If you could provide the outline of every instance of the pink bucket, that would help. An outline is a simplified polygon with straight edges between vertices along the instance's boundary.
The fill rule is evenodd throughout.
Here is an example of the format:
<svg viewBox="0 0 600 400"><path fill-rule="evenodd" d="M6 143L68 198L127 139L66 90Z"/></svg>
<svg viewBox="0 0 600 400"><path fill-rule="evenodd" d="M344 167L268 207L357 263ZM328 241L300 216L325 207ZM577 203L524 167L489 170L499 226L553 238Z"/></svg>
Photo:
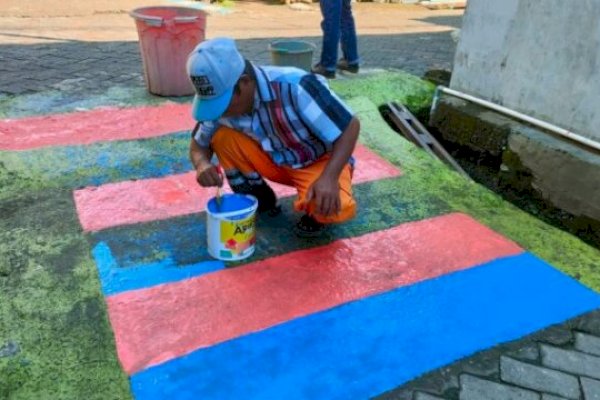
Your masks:
<svg viewBox="0 0 600 400"><path fill-rule="evenodd" d="M161 96L184 96L194 94L194 89L187 75L185 65L189 54L197 44L205 39L206 13L197 9L181 7L145 7L133 10L129 13L135 20L138 32L146 84L149 92Z"/></svg>

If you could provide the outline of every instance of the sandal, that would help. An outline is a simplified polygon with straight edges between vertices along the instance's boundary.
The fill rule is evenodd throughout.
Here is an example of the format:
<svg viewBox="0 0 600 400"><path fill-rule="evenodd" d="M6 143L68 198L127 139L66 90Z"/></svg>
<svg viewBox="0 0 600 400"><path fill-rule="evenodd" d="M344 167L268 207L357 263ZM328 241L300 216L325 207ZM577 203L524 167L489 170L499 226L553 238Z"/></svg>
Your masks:
<svg viewBox="0 0 600 400"><path fill-rule="evenodd" d="M334 70L328 70L324 68L321 64L317 64L310 69L312 73L321 75L329 79L335 79L336 75L336 71Z"/></svg>
<svg viewBox="0 0 600 400"><path fill-rule="evenodd" d="M263 213L270 217L275 217L281 213L282 211L282 209L280 205L277 205L272 208L267 210L261 211L261 213Z"/></svg>
<svg viewBox="0 0 600 400"><path fill-rule="evenodd" d="M294 231L296 235L301 238L312 238L320 236L326 229L326 225L315 220L314 218L307 214L304 214L300 219L296 225Z"/></svg>
<svg viewBox="0 0 600 400"><path fill-rule="evenodd" d="M337 64L338 69L352 73L358 73L359 71L359 64L357 63L350 64L346 59L340 59Z"/></svg>

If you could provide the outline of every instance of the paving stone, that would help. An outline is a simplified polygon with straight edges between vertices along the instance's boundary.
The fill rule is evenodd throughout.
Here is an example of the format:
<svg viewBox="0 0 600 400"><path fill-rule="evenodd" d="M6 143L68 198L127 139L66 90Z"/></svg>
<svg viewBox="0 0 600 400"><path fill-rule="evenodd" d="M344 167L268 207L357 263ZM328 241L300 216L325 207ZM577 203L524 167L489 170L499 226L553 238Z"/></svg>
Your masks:
<svg viewBox="0 0 600 400"><path fill-rule="evenodd" d="M7 83L5 84L13 83L19 80L21 76L22 73L21 73L17 71L9 71L7 72L6 70L0 69L0 74L2 77L2 81L0 84L0 91L3 85L4 86L2 83Z"/></svg>
<svg viewBox="0 0 600 400"><path fill-rule="evenodd" d="M13 83L7 82L2 82L2 84L0 84L0 93L2 94L15 95L20 95L25 93L29 91L29 89L24 87L18 82L11 82Z"/></svg>
<svg viewBox="0 0 600 400"><path fill-rule="evenodd" d="M506 354L507 356L523 361L535 361L539 360L540 355L539 354L539 348L537 344L533 343L528 344L515 350L507 351Z"/></svg>
<svg viewBox="0 0 600 400"><path fill-rule="evenodd" d="M29 54L23 50L19 50L21 51L11 51L10 56L9 58L14 60L23 61L30 61L32 58L31 54Z"/></svg>
<svg viewBox="0 0 600 400"><path fill-rule="evenodd" d="M542 400L568 400L562 397L544 393L543 395L542 393Z"/></svg>
<svg viewBox="0 0 600 400"><path fill-rule="evenodd" d="M429 373L383 395L375 398L379 400L415 400L415 392L428 393L446 400L455 400L460 398L460 390L458 386L458 377L462 375L473 375L481 379L500 382L500 373L488 375L493 370L486 368L491 365L488 361L495 359L499 370L501 356L508 357L525 363L547 368L541 364L541 351L539 343L544 343L556 341L563 342L567 336L555 329L545 329L515 342L498 346L464 359L440 369ZM570 330L574 339L578 332L600 338L600 312L594 311L568 321L562 324L564 328ZM572 400L561 396L548 393L538 393L540 400ZM489 398L481 395L477 400L489 400ZM548 344L541 344L547 348L554 348ZM585 379L591 382L591 378L581 378L580 382ZM579 398L583 399L583 394L580 390ZM576 353L585 354L578 351L572 350ZM478 365L485 368L477 369ZM483 363L476 358L482 358ZM472 399L478 398L475 394ZM575 345L576 340L572 340Z"/></svg>
<svg viewBox="0 0 600 400"><path fill-rule="evenodd" d="M562 371L576 374L598 379L600 379L600 357L591 355L577 351L563 349L546 345L541 345L542 364L547 367L557 369Z"/></svg>
<svg viewBox="0 0 600 400"><path fill-rule="evenodd" d="M472 375L462 374L460 378L461 389L459 399L464 400L541 400L541 395L532 391L490 381L478 378Z"/></svg>
<svg viewBox="0 0 600 400"><path fill-rule="evenodd" d="M10 73L23 74L23 71L29 71L39 69L32 63L28 63L18 60L0 60L0 72L5 73ZM3 75L2 80L6 79L7 80L11 78L7 77L4 77Z"/></svg>
<svg viewBox="0 0 600 400"><path fill-rule="evenodd" d="M443 398L426 393L422 392L416 392L416 394L414 398L414 400L444 400Z"/></svg>
<svg viewBox="0 0 600 400"><path fill-rule="evenodd" d="M28 74L29 79L36 79L45 81L49 81L54 80L54 81L62 79L59 77L63 74L58 74L56 71L52 70L42 70L38 68L36 71Z"/></svg>
<svg viewBox="0 0 600 400"><path fill-rule="evenodd" d="M76 62L87 57L87 54L83 53L74 54L65 52L61 52L60 55L61 58L66 60L70 60L72 62Z"/></svg>
<svg viewBox="0 0 600 400"><path fill-rule="evenodd" d="M375 397L374 400L414 400L415 393L420 392L426 392L429 394L438 396L442 398L456 399L459 390L458 373L458 369L451 369L444 367L426 374L400 387Z"/></svg>
<svg viewBox="0 0 600 400"><path fill-rule="evenodd" d="M559 325L561 326L552 326L543 330L543 338L541 341L557 346L563 346L573 342L573 335L567 326Z"/></svg>
<svg viewBox="0 0 600 400"><path fill-rule="evenodd" d="M501 349L493 348L478 354L462 363L462 371L467 374L475 375L480 377L493 378L497 378L500 374L500 366L499 361L502 354Z"/></svg>
<svg viewBox="0 0 600 400"><path fill-rule="evenodd" d="M143 86L143 82L139 80L126 80L123 75L142 72L142 62L138 43L133 42L82 43L75 42L20 46L9 46L3 49L2 59L11 63L4 63L3 70L20 73L16 78L0 73L0 93L19 94L43 91L67 79L71 79L86 75L91 71L104 71L109 75L103 78L107 87L116 86L125 81L130 85ZM431 68L451 70L456 45L447 31L434 33L394 35L368 35L359 37L359 45L364 68L400 69L418 75L422 75ZM271 64L271 54L267 46L273 39L243 39L238 41L238 46L245 56L259 64ZM25 85L26 76L43 74L47 85L34 88ZM314 54L315 60L320 53L320 37L298 38L318 45ZM69 96L74 89L66 89L65 96Z"/></svg>
<svg viewBox="0 0 600 400"><path fill-rule="evenodd" d="M580 395L579 381L575 376L551 369L545 368L519 361L506 357L501 357L501 379L506 382L541 392L546 392L559 395L571 399L578 399Z"/></svg>
<svg viewBox="0 0 600 400"><path fill-rule="evenodd" d="M577 332L575 335L575 348L580 351L591 354L595 355L600 356L600 337L589 335L583 333Z"/></svg>
<svg viewBox="0 0 600 400"><path fill-rule="evenodd" d="M577 330L585 332L600 337L600 308L578 319L576 323Z"/></svg>
<svg viewBox="0 0 600 400"><path fill-rule="evenodd" d="M600 381L598 380L582 377L581 380L584 396L584 400L600 400Z"/></svg>

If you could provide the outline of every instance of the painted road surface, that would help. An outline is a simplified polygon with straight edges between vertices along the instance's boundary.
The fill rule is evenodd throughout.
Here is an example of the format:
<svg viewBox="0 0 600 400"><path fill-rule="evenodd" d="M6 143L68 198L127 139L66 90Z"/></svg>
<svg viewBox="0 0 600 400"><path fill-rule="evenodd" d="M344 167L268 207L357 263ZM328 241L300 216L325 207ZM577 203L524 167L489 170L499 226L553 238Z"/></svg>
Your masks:
<svg viewBox="0 0 600 400"><path fill-rule="evenodd" d="M393 214L385 219L385 210L368 208L354 221L337 230L333 239L300 244L272 231L255 257L231 270L224 262L209 259L183 239L188 225L193 233L205 230L203 205L212 193L198 188L186 167L185 152L169 152L169 163L136 165L145 152L164 143L173 148L188 140L187 132L175 133L191 127L185 106L169 105L121 110L124 120L110 127L112 109L3 122L12 138L0 137L0 145L32 158L39 147L53 146L46 150L60 159L82 159L53 173L71 175L81 182L99 183L96 187L74 188L73 196L82 228L89 233L114 332L121 366L131 377L132 394L139 399L367 398L397 387L417 376L494 345L517 338L599 307L599 296L465 214L449 213L446 205L423 201L424 219ZM385 193L386 180L402 179L399 169L360 145L356 154L359 166L355 178L357 195L367 206L373 190ZM278 195L289 202L294 190L277 186ZM47 133L32 140L31 131L45 124ZM272 225L289 226L291 215L285 215ZM87 165L105 164L112 169L86 170ZM119 155L114 167L106 155ZM70 123L74 131L59 128ZM395 207L404 207L400 195ZM151 122L162 117L162 125ZM206 240L198 233L196 241Z"/></svg>
<svg viewBox="0 0 600 400"><path fill-rule="evenodd" d="M257 219L257 251L249 259L233 264L211 259L206 250L206 216L203 205L213 191L202 191L194 182L187 153L192 122L187 104L98 109L90 111L0 121L0 172L7 195L0 205L6 214L4 253L19 266L0 276L12 283L0 302L17 311L8 321L22 352L7 360L17 367L7 382L17 397L64 397L128 398L130 388L136 399L304 399L369 398L395 388L420 375L506 341L510 341L600 307L598 295L530 253L542 254L555 265L598 289L592 268L598 255L577 240L517 210L484 189L462 180L403 140L385 124L375 104L362 96L351 106L358 111L363 129L353 190L361 211L354 220L333 227L320 238L299 240L289 231L300 215L292 211L293 189L277 187L284 210L278 217ZM418 92L414 83L364 80L353 80L347 96L361 96L378 89L381 100L390 93ZM431 98L432 87L419 96Z"/></svg>
<svg viewBox="0 0 600 400"><path fill-rule="evenodd" d="M487 262L499 257L521 253L522 249L463 214L450 214L422 221L415 222L353 238L335 241L325 246L293 252L253 263L238 268L228 269L165 285L118 294L107 298L110 318L116 337L118 354L126 372L132 373L178 356L293 319L371 295ZM394 243L386 248L386 257L381 256L381 243ZM430 257L432 252L439 256ZM415 236L422 239L415 242Z"/></svg>
<svg viewBox="0 0 600 400"><path fill-rule="evenodd" d="M373 214L366 211L358 222L370 227L362 235L341 233L333 242L296 249L273 234L265 247L279 250L229 270L224 262L201 257L180 238L192 233L203 243L203 206L213 193L196 185L193 174L158 174L156 178L112 183L74 190L74 199L82 227L97 239L93 250L106 299L121 364L130 377L136 399L185 399L294 398L305 399L366 398L394 388L413 378L468 355L578 315L600 305L598 296L466 215L457 213L434 216L416 222L387 219L388 226L372 224ZM400 170L360 145L355 155L360 166L356 175L357 199L365 182L400 177ZM182 264L175 254L183 249L196 254L195 262ZM278 197L292 196L295 191L277 184ZM149 251L166 255L150 262L140 262ZM163 229L173 226L151 240L154 234L150 225ZM190 221L191 232L181 229L183 221ZM564 293L568 301L561 301L554 293ZM139 261L132 261L132 254L139 253Z"/></svg>
<svg viewBox="0 0 600 400"><path fill-rule="evenodd" d="M215 195L215 190L200 187L195 180L195 172L173 175L161 178L121 182L76 190L74 194L75 203L82 226L86 231L95 231L121 225L130 224L161 219L203 211L206 202ZM354 153L356 164L360 166L355 172L353 182L358 183L399 176L400 170L362 145L358 145ZM290 196L296 193L295 189L272 182L272 186L278 197ZM231 192L229 185L225 184L224 190Z"/></svg>
<svg viewBox="0 0 600 400"><path fill-rule="evenodd" d="M108 295L179 280L207 272L225 268L225 264L214 260L209 255L206 247L207 239L206 214L200 213L161 220L117 227L91 233L90 238L93 248L93 254L99 270L103 292ZM259 218L257 225L257 246L254 256L242 263L273 257L307 248L328 244L332 241L392 228L400 224L431 216L439 215L450 211L446 204L424 198L418 214L408 207L405 197L396 189L397 196L391 199L389 205L378 207L364 207L352 221L333 227L328 235L308 241L299 239L290 234L289 227L296 223L299 214L292 212L291 197L281 199L283 213L275 218ZM389 193L394 187L395 179L383 179L376 181L354 185L353 190L358 204L368 204L374 193Z"/></svg>
<svg viewBox="0 0 600 400"><path fill-rule="evenodd" d="M51 146L80 145L106 141L147 138L155 136L160 136L177 131L188 130L196 124L191 117L190 104L179 104L167 103L159 106L153 106L122 108L107 107L90 111L6 120L0 120L0 150L25 150Z"/></svg>
<svg viewBox="0 0 600 400"><path fill-rule="evenodd" d="M530 254L523 254L497 260L483 265L372 296L331 309L287 322L259 332L249 334L181 357L133 375L131 379L134 394L139 400L163 399L365 399L396 387L422 374L499 343L516 339L552 324L560 322L600 306L600 296ZM304 295L301 285L287 295L291 297ZM255 309L254 304L246 303L247 311L251 315Z"/></svg>

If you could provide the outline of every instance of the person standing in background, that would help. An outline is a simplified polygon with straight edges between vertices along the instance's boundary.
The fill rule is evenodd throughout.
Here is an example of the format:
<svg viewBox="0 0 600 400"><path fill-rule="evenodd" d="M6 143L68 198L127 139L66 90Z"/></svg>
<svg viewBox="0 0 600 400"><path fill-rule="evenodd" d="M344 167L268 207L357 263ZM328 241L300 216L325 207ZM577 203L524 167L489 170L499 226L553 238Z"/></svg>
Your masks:
<svg viewBox="0 0 600 400"><path fill-rule="evenodd" d="M325 76L326 78L333 79L336 75L336 68L354 73L357 73L359 69L359 60L357 44L357 38L355 24L351 6L351 0L320 0L320 7L323 18L321 25L323 33L323 37L321 57L319 63L312 68L312 72ZM338 62L338 46L341 42L342 57Z"/></svg>

